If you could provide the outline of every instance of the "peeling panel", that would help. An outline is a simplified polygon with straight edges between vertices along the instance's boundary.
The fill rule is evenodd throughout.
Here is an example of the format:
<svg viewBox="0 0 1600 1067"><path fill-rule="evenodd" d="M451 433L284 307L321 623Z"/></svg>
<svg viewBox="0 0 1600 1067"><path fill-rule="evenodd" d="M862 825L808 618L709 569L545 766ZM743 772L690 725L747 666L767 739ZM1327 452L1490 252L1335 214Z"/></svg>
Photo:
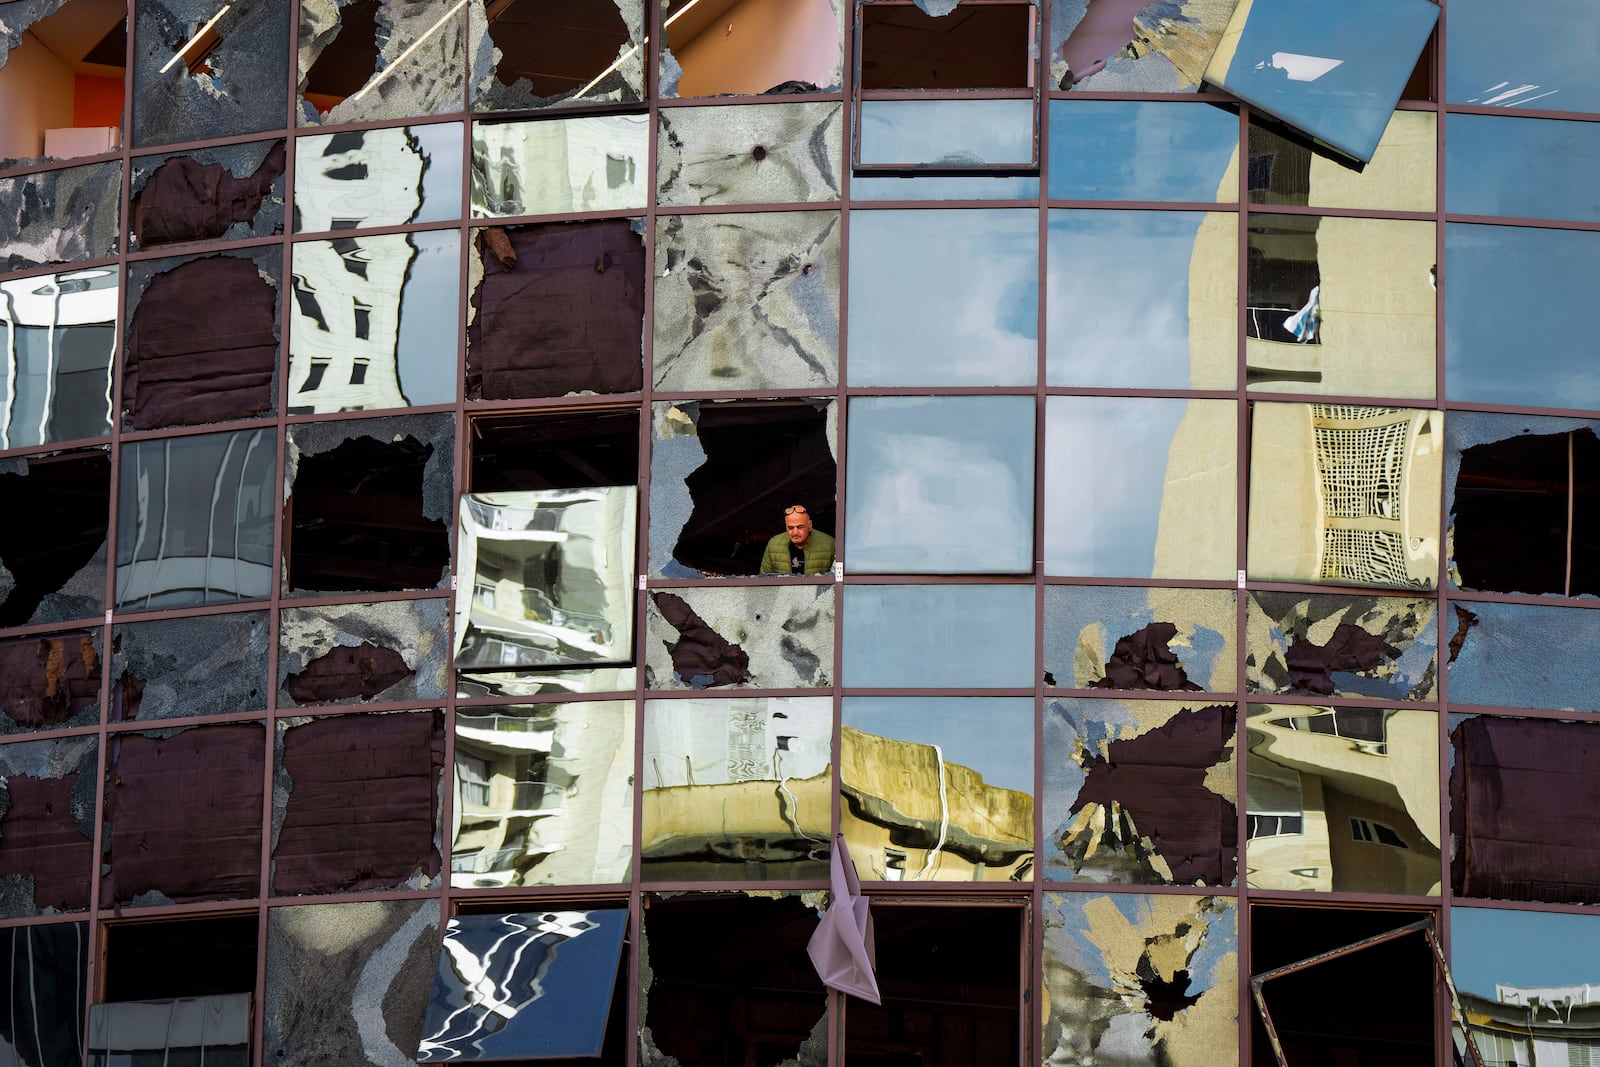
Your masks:
<svg viewBox="0 0 1600 1067"><path fill-rule="evenodd" d="M89 906L88 890L94 861L93 838L95 821L98 739L81 736L48 741L26 742L0 746L0 918L19 918L68 910L83 910Z"/></svg>
<svg viewBox="0 0 1600 1067"><path fill-rule="evenodd" d="M1045 589L1044 683L1049 687L1231 691L1236 685L1236 624L1235 593L1223 590L1092 586L1072 587L1050 586Z"/></svg>
<svg viewBox="0 0 1600 1067"><path fill-rule="evenodd" d="M0 384L0 448L20 448L62 441L109 436L111 426L110 393L111 369L117 342L116 315L119 271L114 265L0 282L0 365L6 369Z"/></svg>
<svg viewBox="0 0 1600 1067"><path fill-rule="evenodd" d="M101 693L101 630L50 635L39 635L0 641L0 709L5 715L0 721L0 734L98 724Z"/></svg>
<svg viewBox="0 0 1600 1067"><path fill-rule="evenodd" d="M105 606L106 541L110 493L110 457L106 448L0 460L0 498L6 501L13 514L30 516L30 521L0 524L0 627L100 616Z"/></svg>
<svg viewBox="0 0 1600 1067"><path fill-rule="evenodd" d="M839 318L839 213L834 211L670 217L657 221L653 385L660 390L803 388L837 383Z"/></svg>
<svg viewBox="0 0 1600 1067"><path fill-rule="evenodd" d="M1246 675L1248 690L1253 693L1365 697L1387 700L1431 700L1437 698L1437 628L1434 601L1393 597L1317 595L1252 591L1248 598Z"/></svg>
<svg viewBox="0 0 1600 1067"><path fill-rule="evenodd" d="M1600 611L1487 602L1451 603L1454 616L1447 621L1449 637L1447 664L1450 697L1453 703L1592 711L1600 710L1600 680L1593 651L1600 646Z"/></svg>
<svg viewBox="0 0 1600 1067"><path fill-rule="evenodd" d="M834 596L831 587L809 585L797 587L704 588L653 592L647 602L646 679L647 689L701 689L719 687L781 689L832 686Z"/></svg>
<svg viewBox="0 0 1600 1067"><path fill-rule="evenodd" d="M196 241L231 240L272 236L284 232L286 146L284 140L195 150L187 153L139 157L131 162L129 226L130 250L148 249L167 244Z"/></svg>
<svg viewBox="0 0 1600 1067"><path fill-rule="evenodd" d="M656 182L659 207L825 202L839 200L842 144L842 103L817 103L665 109L661 110Z"/></svg>
<svg viewBox="0 0 1600 1067"><path fill-rule="evenodd" d="M0 180L0 248L5 252L0 267L6 271L99 258L115 254L118 246L121 170L120 161L36 173Z"/></svg>
<svg viewBox="0 0 1600 1067"><path fill-rule="evenodd" d="M1044 908L1044 1058L1047 1063L1114 1063L1150 1067L1205 1067L1238 1059L1238 941L1236 904L1229 898L1123 894L1103 896L1046 893Z"/></svg>
<svg viewBox="0 0 1600 1067"><path fill-rule="evenodd" d="M1238 871L1236 758L1234 748L1236 710L1231 704L1200 705L1187 702L1070 699L1050 702L1045 719L1045 874L1054 879L1120 884L1234 885Z"/></svg>
<svg viewBox="0 0 1600 1067"><path fill-rule="evenodd" d="M264 611L118 624L113 629L112 676L114 689L111 721L146 720L256 711L266 708L268 617Z"/></svg>
<svg viewBox="0 0 1600 1067"><path fill-rule="evenodd" d="M50 1067L81 1062L83 1008L87 995L89 928L85 922L15 927L0 932L0 1008L0 1040L13 1056L14 1067Z"/></svg>
<svg viewBox="0 0 1600 1067"><path fill-rule="evenodd" d="M552 9L538 0L518 0L509 4L490 4L496 11L492 23L486 15L484 0L472 0L468 8L471 60L471 106L474 111L518 110L576 103L633 102L644 99L645 30L643 0L568 0L552 18Z"/></svg>
<svg viewBox="0 0 1600 1067"><path fill-rule="evenodd" d="M447 604L443 599L350 605L335 605L283 610L280 626L279 699L283 704L354 703L373 699L434 701L443 699L446 681L448 642ZM398 656L407 671L373 692L374 679L390 678L384 649ZM314 690L303 690L293 679L309 671L312 678L331 675ZM309 665L334 652L337 660L315 670ZM375 653L362 653L361 645L370 644ZM294 695L296 688L304 694L304 700Z"/></svg>
<svg viewBox="0 0 1600 1067"><path fill-rule="evenodd" d="M298 62L300 103L299 126L308 126L411 117L460 110L464 91L466 17L457 4L410 3L400 0L301 0L299 7Z"/></svg>
<svg viewBox="0 0 1600 1067"><path fill-rule="evenodd" d="M1054 0L1051 6L1050 47L1050 81L1059 88L1101 92L1197 92L1207 65L1221 40L1238 0Z"/></svg>

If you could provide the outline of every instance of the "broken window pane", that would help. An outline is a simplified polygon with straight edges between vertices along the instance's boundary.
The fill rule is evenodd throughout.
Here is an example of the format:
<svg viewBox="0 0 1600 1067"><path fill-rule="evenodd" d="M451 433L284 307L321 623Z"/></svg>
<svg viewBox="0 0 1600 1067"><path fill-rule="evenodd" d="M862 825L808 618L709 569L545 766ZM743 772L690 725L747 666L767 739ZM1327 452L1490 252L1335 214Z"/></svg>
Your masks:
<svg viewBox="0 0 1600 1067"><path fill-rule="evenodd" d="M467 331L466 397L473 400L517 399L582 393L623 393L641 390L645 269L645 249L639 220L597 220L474 230L469 263L471 293Z"/></svg>
<svg viewBox="0 0 1600 1067"><path fill-rule="evenodd" d="M758 688L763 689L826 688L833 685L834 594L829 586L812 585L769 586L655 590L647 597L646 689Z"/></svg>
<svg viewBox="0 0 1600 1067"><path fill-rule="evenodd" d="M420 1037L438 938L439 907L436 899L344 903L273 908L268 912L266 982L262 1003L264 1056L293 1062L321 1055L339 1063L406 1062Z"/></svg>
<svg viewBox="0 0 1600 1067"><path fill-rule="evenodd" d="M250 418L274 412L276 407L282 261L280 247L272 247L193 257L139 261L130 265L128 279L128 334L123 356L122 403L124 427L141 430Z"/></svg>
<svg viewBox="0 0 1600 1067"><path fill-rule="evenodd" d="M466 17L459 4L414 4L403 0L299 0L299 124L304 127L460 111L464 92Z"/></svg>
<svg viewBox="0 0 1600 1067"><path fill-rule="evenodd" d="M290 323L290 369L287 404L290 415L453 403L456 393L453 353L456 346L461 246L460 230L443 230L306 242L294 245L291 268L295 311Z"/></svg>
<svg viewBox="0 0 1600 1067"><path fill-rule="evenodd" d="M645 1067L675 1067L735 1063L761 1067L824 1067L828 1063L827 997L805 948L817 925L817 901L812 894L768 898L723 893L647 897L639 952L642 989L640 1063Z"/></svg>
<svg viewBox="0 0 1600 1067"><path fill-rule="evenodd" d="M27 521L0 524L0 625L12 626L100 616L105 606L104 582L110 489L110 458L108 450L103 448L0 460L0 498L5 500L12 514L28 517Z"/></svg>
<svg viewBox="0 0 1600 1067"><path fill-rule="evenodd" d="M637 493L632 485L582 489L468 494L462 497L459 516L455 664L482 669L632 663L633 657L634 564Z"/></svg>
<svg viewBox="0 0 1600 1067"><path fill-rule="evenodd" d="M1369 161L1439 16L1439 6L1426 0L1349 0L1337 6L1318 7L1241 4L1235 9L1220 44L1205 70L1206 80L1353 158ZM1316 56L1285 49L1315 48Z"/></svg>
<svg viewBox="0 0 1600 1067"><path fill-rule="evenodd" d="M787 507L803 506L813 525L805 555L805 573L818 574L830 568L835 557L837 414L832 402L821 400L656 402L651 456L650 573L674 578L791 572L786 553Z"/></svg>
<svg viewBox="0 0 1600 1067"><path fill-rule="evenodd" d="M639 441L639 414L636 407L582 408L550 413L479 417L472 421L469 489L492 493L615 486L633 487L638 483Z"/></svg>
<svg viewBox="0 0 1600 1067"><path fill-rule="evenodd" d="M521 216L584 211L622 212L644 210L650 184L648 153L649 116L642 114L623 114L583 118L473 125L472 192L472 218Z"/></svg>
<svg viewBox="0 0 1600 1067"><path fill-rule="evenodd" d="M127 33L125 1L67 3L62 0L45 0L39 3L7 3L4 24L0 29L0 99L5 101L6 125L0 132L0 170L9 164L100 155L121 149Z"/></svg>
<svg viewBox="0 0 1600 1067"><path fill-rule="evenodd" d="M457 695L462 698L498 696L528 698L540 696L557 697L568 694L597 693L634 693L636 686L636 670L632 667L604 667L587 669L503 671L487 671L457 670Z"/></svg>
<svg viewBox="0 0 1600 1067"><path fill-rule="evenodd" d="M1394 111L1370 162L1359 168L1294 132L1253 117L1249 131L1248 196L1251 204L1433 212L1436 207L1436 144L1437 116L1431 111Z"/></svg>
<svg viewBox="0 0 1600 1067"><path fill-rule="evenodd" d="M147 0L136 9L133 84L133 145L142 147L281 129L286 120L288 53L291 4L286 0L264 0L260 3L211 6L180 0Z"/></svg>
<svg viewBox="0 0 1600 1067"><path fill-rule="evenodd" d="M903 175L867 172L853 176L851 182L851 197L856 201L1015 200L1037 200L1040 188L1039 177L1030 175L963 175L947 176Z"/></svg>
<svg viewBox="0 0 1600 1067"><path fill-rule="evenodd" d="M0 745L0 797L5 803L0 819L0 917L15 919L58 911L82 911L90 905L89 889L94 860L93 838L96 818L97 740L93 735Z"/></svg>
<svg viewBox="0 0 1600 1067"><path fill-rule="evenodd" d="M864 100L860 106L860 121L856 165L863 167L930 169L935 171L1010 166L1037 166L1037 135L1034 123L1036 102L1030 99Z"/></svg>
<svg viewBox="0 0 1600 1067"><path fill-rule="evenodd" d="M864 89L934 89L938 90L1028 88L1033 85L1036 60L1032 47L1036 34L1036 5L1028 2L971 3L958 9L958 0L919 0L915 3L857 1L861 40L860 87Z"/></svg>
<svg viewBox="0 0 1600 1067"><path fill-rule="evenodd" d="M1444 416L1440 411L1324 404L1257 404L1252 405L1248 569L1250 578L1406 588L1432 588L1437 581Z"/></svg>
<svg viewBox="0 0 1600 1067"><path fill-rule="evenodd" d="M1233 885L1237 879L1236 708L1230 704L1144 700L1062 699L1048 702L1045 719L1044 875L1049 879L1117 884Z"/></svg>
<svg viewBox="0 0 1600 1067"><path fill-rule="evenodd" d="M620 963L628 913L623 907L519 913L462 914L448 920L432 995L416 1057L419 1062L503 1060L509 1058L595 1057L601 1053L609 1012L627 1010L623 1004L613 1005L612 991Z"/></svg>
<svg viewBox="0 0 1600 1067"><path fill-rule="evenodd" d="M265 429L132 442L121 446L115 601L118 610L137 611L267 598L271 592L274 509L278 493L274 433ZM209 494L190 491L193 486L212 486Z"/></svg>
<svg viewBox="0 0 1600 1067"><path fill-rule="evenodd" d="M1247 377L1250 387L1299 392L1433 398L1436 390L1435 287L1435 226L1429 222L1253 213L1249 216L1246 333Z"/></svg>
<svg viewBox="0 0 1600 1067"><path fill-rule="evenodd" d="M1046 479L1044 561L1047 573L1062 575L1212 579L1231 577L1236 570L1235 523L1236 407L1231 401L1164 398L1106 398L1051 396L1046 403ZM1093 499L1096 506L1084 509L1083 501Z"/></svg>
<svg viewBox="0 0 1600 1067"><path fill-rule="evenodd" d="M654 388L665 391L801 388L833 385L837 382L840 248L840 213L836 211L746 214L681 215L658 218L655 249Z"/></svg>
<svg viewBox="0 0 1600 1067"><path fill-rule="evenodd" d="M1586 0L1546 0L1538 5L1516 11L1516 18L1508 18L1506 9L1494 0L1453 0L1447 33L1446 99L1452 103L1592 112L1600 111L1600 72L1593 63L1592 37L1584 28L1590 26L1593 10Z"/></svg>
<svg viewBox="0 0 1600 1067"><path fill-rule="evenodd" d="M1437 626L1434 600L1367 596L1307 595L1260 591L1248 596L1246 677L1248 690L1254 693L1362 697L1390 700L1432 700L1437 698Z"/></svg>
<svg viewBox="0 0 1600 1067"><path fill-rule="evenodd" d="M1029 698L991 697L941 697L919 698L848 697L843 700L841 754L841 825L862 881L1025 881L1033 878L1033 701Z"/></svg>
<svg viewBox="0 0 1600 1067"><path fill-rule="evenodd" d="M140 157L132 161L128 230L131 250L149 249L175 243L275 236L284 230L286 143L281 140L219 147L183 153Z"/></svg>
<svg viewBox="0 0 1600 1067"><path fill-rule="evenodd" d="M850 385L863 386L1033 385L1037 377L1039 221L1035 210L967 209L959 210L865 211L852 214L848 329ZM964 264L961 270L950 270L952 261Z"/></svg>
<svg viewBox="0 0 1600 1067"><path fill-rule="evenodd" d="M1031 573L1033 567L1035 399L1021 396L965 396L961 397L858 397L850 400L851 444L847 475L852 491L847 504L846 562L851 573Z"/></svg>
<svg viewBox="0 0 1600 1067"><path fill-rule="evenodd" d="M124 733L113 735L107 755L105 866L101 881L101 905L152 906L259 896L265 731L260 723L205 726L144 734ZM198 855L207 857L204 865L194 862Z"/></svg>
<svg viewBox="0 0 1600 1067"><path fill-rule="evenodd" d="M1592 287L1586 283L1600 267L1600 236L1592 232L1485 225L1450 224L1445 229L1445 271L1451 286L1444 319L1446 392L1452 400L1514 405L1600 408L1600 385L1586 356Z"/></svg>
<svg viewBox="0 0 1600 1067"><path fill-rule="evenodd" d="M842 685L858 688L1029 688L1035 678L1032 634L1035 622L1035 601L1032 585L851 586L844 591L844 611Z"/></svg>
<svg viewBox="0 0 1600 1067"><path fill-rule="evenodd" d="M822 202L839 200L842 133L842 105L837 102L661 109L657 167L657 204L664 206Z"/></svg>
<svg viewBox="0 0 1600 1067"><path fill-rule="evenodd" d="M265 612L246 612L115 625L112 640L112 722L173 718L265 710L267 700L267 669L268 619Z"/></svg>
<svg viewBox="0 0 1600 1067"><path fill-rule="evenodd" d="M343 132L299 138L296 143L294 233L347 230L460 219L463 135L460 122Z"/></svg>
<svg viewBox="0 0 1600 1067"><path fill-rule="evenodd" d="M439 780L444 761L443 712L344 715L307 720L278 720L273 816L272 893L277 896L395 888L423 889L435 885L441 863L438 838Z"/></svg>
<svg viewBox="0 0 1600 1067"><path fill-rule="evenodd" d="M1140 0L1052 0L1050 22L1050 80L1053 87L1098 92L1197 92L1207 64L1223 37L1234 4L1202 0L1185 0L1157 7Z"/></svg>
<svg viewBox="0 0 1600 1067"><path fill-rule="evenodd" d="M1237 1059L1238 994L1237 975L1238 936L1236 903L1230 898L1129 894L1095 895L1050 893L1044 897L1045 984L1044 1061L1050 1063L1096 1063L1105 1058L1134 1067L1157 1067L1168 1063L1233 1062Z"/></svg>
<svg viewBox="0 0 1600 1067"><path fill-rule="evenodd" d="M1438 774L1438 724L1435 712L1412 709L1352 708L1250 704L1247 717L1247 815L1246 880L1250 888L1437 895L1440 885L1440 824Z"/></svg>
<svg viewBox="0 0 1600 1067"><path fill-rule="evenodd" d="M1486 602L1450 602L1453 618L1447 621L1450 700L1457 703L1515 707L1600 710L1596 697L1596 679L1589 674L1593 656L1586 650L1600 638L1600 618L1587 610ZM1551 664L1562 664L1561 670L1551 670Z"/></svg>
<svg viewBox="0 0 1600 1067"><path fill-rule="evenodd" d="M451 847L451 886L458 889L620 883L631 877L635 709L632 701L587 701L559 704L460 707L456 711L453 790L454 838Z"/></svg>
<svg viewBox="0 0 1600 1067"><path fill-rule="evenodd" d="M105 939L102 960L104 981L103 1000L107 1002L128 1002L148 998L188 998L254 991L259 922L253 908L248 913L206 917L188 916L150 921L104 923L102 930Z"/></svg>
<svg viewBox="0 0 1600 1067"><path fill-rule="evenodd" d="M651 881L810 879L826 878L831 823L832 703L829 698L772 698L654 700L645 703L641 846L642 876Z"/></svg>
<svg viewBox="0 0 1600 1067"><path fill-rule="evenodd" d="M119 229L121 168L119 160L104 163L28 174L12 178L0 178L0 204L7 205L0 213L0 270L10 271L105 257L116 253Z"/></svg>
<svg viewBox="0 0 1600 1067"><path fill-rule="evenodd" d="M555 7L536 0L474 0L469 9L471 64L471 103L473 111L514 110L584 102L634 102L644 99L644 3L640 0L572 0Z"/></svg>
<svg viewBox="0 0 1600 1067"><path fill-rule="evenodd" d="M0 641L0 734L97 725L101 700L101 631L97 629L50 635L40 634Z"/></svg>
<svg viewBox="0 0 1600 1067"><path fill-rule="evenodd" d="M1104 200L1232 203L1237 200L1238 112L1234 107L1157 102L1076 100L1056 102L1050 109L1050 198L1054 200Z"/></svg>
<svg viewBox="0 0 1600 1067"><path fill-rule="evenodd" d="M334 591L427 589L448 583L450 553L448 515L453 494L453 416L447 413L355 421L299 424L289 427L286 466L286 591Z"/></svg>
<svg viewBox="0 0 1600 1067"><path fill-rule="evenodd" d="M0 448L20 448L56 442L108 436L112 420L109 402L112 360L116 344L118 273L114 265L0 282L0 357L5 369L0 385Z"/></svg>
<svg viewBox="0 0 1600 1067"><path fill-rule="evenodd" d="M722 1L700 5L698 0L662 0L663 37L659 92L662 97L775 94L838 90L841 80L842 0L788 0L780 4L758 0L733 3Z"/></svg>
<svg viewBox="0 0 1600 1067"><path fill-rule="evenodd" d="M78 922L7 928L0 933L0 1018L0 1040L14 1057L15 1067L49 1067L82 1061L81 1027L87 991L89 924Z"/></svg>
<svg viewBox="0 0 1600 1067"><path fill-rule="evenodd" d="M157 1057L163 1062L181 1062L195 1056L194 1062L241 1062L247 1059L251 1042L251 992L235 994L90 1004L88 1050L90 1067L103 1067Z"/></svg>
<svg viewBox="0 0 1600 1067"><path fill-rule="evenodd" d="M280 705L342 704L375 701L435 701L444 699L448 646L438 637L446 631L447 603L441 599L324 606L283 610L280 622L280 647L278 660Z"/></svg>
<svg viewBox="0 0 1600 1067"><path fill-rule="evenodd" d="M1145 388L1234 388L1237 372L1237 218L1234 214L1167 211L1052 210L1049 214L1046 352L1049 385ZM855 350L852 346L850 367L855 369Z"/></svg>
<svg viewBox="0 0 1600 1067"><path fill-rule="evenodd" d="M1047 586L1044 595L1044 681L1048 687L1135 690L1227 691L1236 687L1235 652L1236 610L1233 592L1222 590L1097 586Z"/></svg>

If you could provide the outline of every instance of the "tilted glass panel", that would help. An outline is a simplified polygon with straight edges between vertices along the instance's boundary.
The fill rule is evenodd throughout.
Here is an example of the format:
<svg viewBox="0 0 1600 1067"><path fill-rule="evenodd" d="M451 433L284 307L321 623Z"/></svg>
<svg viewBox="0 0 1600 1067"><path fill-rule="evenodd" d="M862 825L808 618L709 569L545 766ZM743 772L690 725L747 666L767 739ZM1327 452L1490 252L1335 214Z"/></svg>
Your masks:
<svg viewBox="0 0 1600 1067"><path fill-rule="evenodd" d="M503 217L571 212L643 210L651 183L648 161L649 117L625 114L585 118L473 125L472 218Z"/></svg>
<svg viewBox="0 0 1600 1067"><path fill-rule="evenodd" d="M508 4L473 0L469 5L470 89L472 110L481 112L591 103L639 101L643 96L645 49L643 0L572 0L556 6L540 0L511 0Z"/></svg>
<svg viewBox="0 0 1600 1067"><path fill-rule="evenodd" d="M894 166L961 169L1003 165L1026 166L1035 162L1035 102L1031 99L940 99L936 100L866 100L861 102L858 162L861 166Z"/></svg>
<svg viewBox="0 0 1600 1067"><path fill-rule="evenodd" d="M0 359L5 367L0 379L0 449L19 448L53 442L109 435L111 423L111 363L116 345L118 284L116 267L102 267L0 282Z"/></svg>
<svg viewBox="0 0 1600 1067"><path fill-rule="evenodd" d="M855 688L910 688L1031 687L1034 679L1033 660L1034 596L1032 586L1010 585L877 586L853 585L845 587L842 684Z"/></svg>
<svg viewBox="0 0 1600 1067"><path fill-rule="evenodd" d="M369 0L365 3L340 3L336 0L300 0L298 36L299 125L305 127L460 111L465 78L467 18L461 4L417 4L402 0Z"/></svg>
<svg viewBox="0 0 1600 1067"><path fill-rule="evenodd" d="M249 1057L252 994L239 993L213 996L91 1004L89 1011L88 1067L108 1067L158 1057L164 1062L217 1063L226 1067L247 1065Z"/></svg>
<svg viewBox="0 0 1600 1067"><path fill-rule="evenodd" d="M1225 590L1136 587L1047 585L1044 596L1044 680L1047 687L1134 690L1224 691L1234 689L1236 674L1236 612L1233 592Z"/></svg>
<svg viewBox="0 0 1600 1067"><path fill-rule="evenodd" d="M1445 90L1449 103L1589 112L1600 111L1600 73L1593 61L1597 39L1593 21L1594 11L1587 0L1544 0L1540 4L1520 6L1512 13L1496 0L1452 0L1446 35L1447 64Z"/></svg>
<svg viewBox="0 0 1600 1067"><path fill-rule="evenodd" d="M887 174L867 172L855 175L851 181L851 196L854 201L1037 200L1041 180L1036 176L1008 175L966 175L944 176Z"/></svg>
<svg viewBox="0 0 1600 1067"><path fill-rule="evenodd" d="M1363 697L1386 700L1436 700L1438 632L1435 600L1392 597L1324 595L1255 591L1248 595L1246 633L1246 682L1252 693Z"/></svg>
<svg viewBox="0 0 1600 1067"><path fill-rule="evenodd" d="M1436 135L1438 119L1432 111L1394 111L1370 161L1360 167L1302 137L1267 122L1253 120L1250 127L1247 180L1248 200L1253 204L1433 212L1436 206Z"/></svg>
<svg viewBox="0 0 1600 1067"><path fill-rule="evenodd" d="M302 137L297 140L294 191L294 233L306 233L460 219L463 139L461 123L441 123Z"/></svg>
<svg viewBox="0 0 1600 1067"><path fill-rule="evenodd" d="M1054 200L1104 200L1232 203L1237 200L1239 117L1234 108L1171 102L1134 102L1091 100L1055 100L1050 107L1050 146L1049 197Z"/></svg>

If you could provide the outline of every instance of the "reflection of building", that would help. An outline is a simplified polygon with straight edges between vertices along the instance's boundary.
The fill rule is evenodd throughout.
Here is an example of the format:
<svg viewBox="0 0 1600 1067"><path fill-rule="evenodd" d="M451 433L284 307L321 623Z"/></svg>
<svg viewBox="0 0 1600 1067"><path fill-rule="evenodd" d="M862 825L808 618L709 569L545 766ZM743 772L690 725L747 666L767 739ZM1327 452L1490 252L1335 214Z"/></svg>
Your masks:
<svg viewBox="0 0 1600 1067"><path fill-rule="evenodd" d="M620 115L556 122L475 126L473 149L473 209L484 214L508 216L547 212L584 211L633 206L644 203L648 181L647 119L643 116Z"/></svg>
<svg viewBox="0 0 1600 1067"><path fill-rule="evenodd" d="M1560 987L1524 987L1496 984L1494 999L1464 991L1460 992L1467 1023L1485 1067L1585 1067L1600 1062L1600 986L1586 984ZM1457 1053L1465 1058L1464 1041L1457 1030Z"/></svg>
<svg viewBox="0 0 1600 1067"><path fill-rule="evenodd" d="M108 266L0 283L0 358L4 363L4 381L0 383L0 449L98 436L107 432L111 422L111 363L117 337L117 270Z"/></svg>

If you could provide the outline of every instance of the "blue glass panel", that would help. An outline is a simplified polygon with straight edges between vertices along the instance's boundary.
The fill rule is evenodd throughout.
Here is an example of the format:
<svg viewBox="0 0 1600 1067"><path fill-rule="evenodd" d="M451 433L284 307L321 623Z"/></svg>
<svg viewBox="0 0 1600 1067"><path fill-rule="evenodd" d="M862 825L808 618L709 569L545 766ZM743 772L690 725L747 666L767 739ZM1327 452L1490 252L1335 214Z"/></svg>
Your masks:
<svg viewBox="0 0 1600 1067"><path fill-rule="evenodd" d="M1039 196L1040 180L1037 176L998 175L935 176L925 175L860 174L851 179L851 196L856 201L1021 200L1034 200Z"/></svg>
<svg viewBox="0 0 1600 1067"><path fill-rule="evenodd" d="M1543 0L1509 6L1502 0L1450 0L1450 16L1447 23L1446 99L1452 103L1578 111L1600 111L1600 68L1594 60L1600 52L1600 26L1593 0Z"/></svg>
<svg viewBox="0 0 1600 1067"><path fill-rule="evenodd" d="M1600 167L1600 123L1514 118L1486 115L1452 115L1447 118L1446 159L1446 210L1453 214L1494 215L1581 221L1600 221L1600 201L1594 194L1592 177Z"/></svg>
<svg viewBox="0 0 1600 1067"><path fill-rule="evenodd" d="M940 688L1033 686L1034 598L1032 586L851 586L845 587L842 678L844 686L867 688L910 687Z"/></svg>
<svg viewBox="0 0 1600 1067"><path fill-rule="evenodd" d="M1171 102L1133 102L1086 100L1053 100L1049 106L1050 138L1049 196L1053 199L1206 202L1237 200L1236 178L1222 185L1238 148L1239 117L1232 108Z"/></svg>
<svg viewBox="0 0 1600 1067"><path fill-rule="evenodd" d="M965 168L999 164L1027 165L1034 161L1033 99L927 100L871 100L861 103L858 163L865 165L901 164L945 168Z"/></svg>
<svg viewBox="0 0 1600 1067"><path fill-rule="evenodd" d="M1600 957L1600 916L1483 908L1453 907L1450 913L1451 966L1457 989L1471 1007L1499 1005L1504 1013L1516 1012L1524 1018L1535 1010L1527 996L1518 994L1594 984L1595 960ZM1480 1051L1487 1054L1483 1033L1474 1027ZM1516 1062L1533 1062L1530 1057Z"/></svg>
<svg viewBox="0 0 1600 1067"><path fill-rule="evenodd" d="M1447 617L1451 654L1448 664L1448 691L1452 703L1494 706L1600 711L1600 667L1593 652L1600 644L1600 611L1584 608L1568 608L1486 602L1451 602L1452 616Z"/></svg>

